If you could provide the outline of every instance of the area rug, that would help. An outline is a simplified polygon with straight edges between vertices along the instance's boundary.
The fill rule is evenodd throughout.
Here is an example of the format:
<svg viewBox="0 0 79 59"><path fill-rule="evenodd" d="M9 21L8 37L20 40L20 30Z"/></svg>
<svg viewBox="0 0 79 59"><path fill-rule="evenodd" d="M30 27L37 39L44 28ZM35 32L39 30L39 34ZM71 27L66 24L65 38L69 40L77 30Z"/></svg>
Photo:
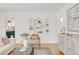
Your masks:
<svg viewBox="0 0 79 59"><path fill-rule="evenodd" d="M34 48L34 55L53 55L53 54L50 49L46 48Z"/></svg>
<svg viewBox="0 0 79 59"><path fill-rule="evenodd" d="M17 49L15 50L13 55L53 55L53 54L50 49L46 48L33 48L35 49L27 48L29 49L25 49L27 50L23 52L19 52L20 50L21 49Z"/></svg>

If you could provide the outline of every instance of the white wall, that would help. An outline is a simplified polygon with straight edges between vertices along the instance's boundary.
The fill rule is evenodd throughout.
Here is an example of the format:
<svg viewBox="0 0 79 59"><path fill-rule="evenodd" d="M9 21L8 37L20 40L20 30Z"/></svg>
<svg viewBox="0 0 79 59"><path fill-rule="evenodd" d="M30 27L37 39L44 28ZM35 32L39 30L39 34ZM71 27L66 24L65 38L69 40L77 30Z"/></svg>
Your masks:
<svg viewBox="0 0 79 59"><path fill-rule="evenodd" d="M67 33L67 9L71 8L72 6L76 4L77 3L68 3L60 10L59 11L57 15L57 23L58 27L57 25L58 31L59 33L60 31L64 26L66 29L65 33L66 31ZM60 21L61 16L63 18L63 22Z"/></svg>
<svg viewBox="0 0 79 59"><path fill-rule="evenodd" d="M56 20L57 16L56 18L56 13L48 12L0 12L0 34L4 36L5 34L5 25L4 27L5 17L8 16L14 16L16 20L16 35L15 33L16 37L16 41L19 43L22 39L20 36L21 33L24 32L29 32L29 20L28 19L34 16L39 17L48 17L49 19L49 24L50 22L49 27L50 32L51 33L47 34L44 33L41 38L41 42L44 43L57 43L58 39L57 41L58 37L57 39L57 20L56 22L57 18Z"/></svg>
<svg viewBox="0 0 79 59"><path fill-rule="evenodd" d="M4 20L2 15L1 14L0 12L0 34L1 36L5 36L5 27L4 29L5 23L4 25L5 20Z"/></svg>
<svg viewBox="0 0 79 59"><path fill-rule="evenodd" d="M61 33L59 32L64 29L62 28L65 27L66 31L62 31L64 32L67 33L71 33L67 31L67 13L67 9L71 8L72 6L76 4L77 3L68 3L61 9L60 9L57 15L57 33ZM60 21L61 18L63 18L63 22ZM57 34L57 38L59 39L58 36Z"/></svg>
<svg viewBox="0 0 79 59"><path fill-rule="evenodd" d="M14 16L16 19L16 41L19 42L23 39L20 37L20 34L23 32L29 32L29 20L28 19L34 16L37 17L48 17L49 19L49 24L50 22L49 26L50 24L49 28L50 32L49 34L45 34L45 32L42 36L41 34L41 42L44 43L57 43L58 41L58 34L62 28L67 26L67 22L66 24L67 20L67 9L74 5L75 4L69 3L71 4L67 4L60 10L59 11L57 15L57 13L47 12L0 12L0 33L3 37L5 34L5 24L4 26L5 21L5 17L8 16ZM63 17L64 20L62 24L60 21L60 18Z"/></svg>

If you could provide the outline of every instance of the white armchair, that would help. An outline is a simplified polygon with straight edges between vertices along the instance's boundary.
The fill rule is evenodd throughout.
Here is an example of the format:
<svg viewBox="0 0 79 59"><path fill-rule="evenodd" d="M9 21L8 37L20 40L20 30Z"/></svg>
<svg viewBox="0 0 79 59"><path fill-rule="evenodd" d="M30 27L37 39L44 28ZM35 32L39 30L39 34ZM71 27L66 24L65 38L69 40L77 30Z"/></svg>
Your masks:
<svg viewBox="0 0 79 59"><path fill-rule="evenodd" d="M32 44L34 48L35 47L39 47L40 49L40 39L38 34L32 34L30 39L26 41L29 43L27 44Z"/></svg>

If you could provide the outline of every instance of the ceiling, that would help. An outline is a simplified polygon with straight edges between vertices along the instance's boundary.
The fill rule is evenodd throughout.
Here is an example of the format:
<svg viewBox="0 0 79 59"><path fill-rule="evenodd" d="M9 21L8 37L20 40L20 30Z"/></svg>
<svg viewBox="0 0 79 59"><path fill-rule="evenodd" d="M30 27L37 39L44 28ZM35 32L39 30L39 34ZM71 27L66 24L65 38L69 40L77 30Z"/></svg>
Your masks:
<svg viewBox="0 0 79 59"><path fill-rule="evenodd" d="M0 11L13 11L11 12L16 11L21 11L34 12L56 12L60 9L66 4L64 3L0 3Z"/></svg>

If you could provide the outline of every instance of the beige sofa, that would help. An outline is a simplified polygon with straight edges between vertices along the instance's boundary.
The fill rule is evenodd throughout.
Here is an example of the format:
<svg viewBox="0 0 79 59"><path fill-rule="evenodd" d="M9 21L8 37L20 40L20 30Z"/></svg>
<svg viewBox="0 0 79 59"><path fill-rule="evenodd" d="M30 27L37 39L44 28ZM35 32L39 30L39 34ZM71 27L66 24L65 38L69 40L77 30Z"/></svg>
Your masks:
<svg viewBox="0 0 79 59"><path fill-rule="evenodd" d="M0 55L8 55L14 48L15 50L15 45L14 41L10 40L12 39L7 39L5 36L4 38L0 36Z"/></svg>

